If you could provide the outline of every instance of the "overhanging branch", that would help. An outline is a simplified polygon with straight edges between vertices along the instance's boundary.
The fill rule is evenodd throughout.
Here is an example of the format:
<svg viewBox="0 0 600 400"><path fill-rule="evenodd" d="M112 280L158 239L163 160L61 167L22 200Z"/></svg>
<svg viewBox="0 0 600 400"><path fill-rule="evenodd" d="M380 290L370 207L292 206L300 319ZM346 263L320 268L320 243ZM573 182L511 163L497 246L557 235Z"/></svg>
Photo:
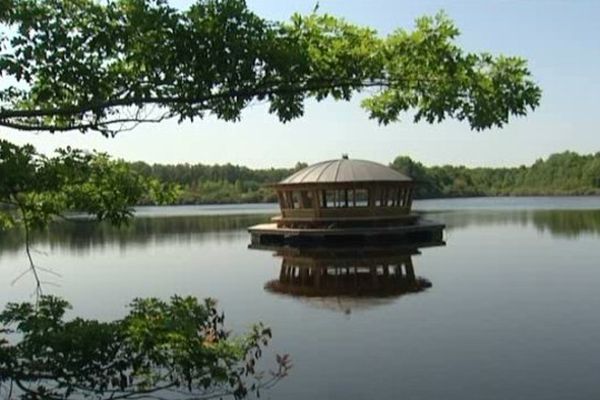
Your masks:
<svg viewBox="0 0 600 400"><path fill-rule="evenodd" d="M89 112L97 112L115 107L138 106L154 104L163 105L169 105L186 104L195 105L221 99L242 97L250 99L256 97L263 97L271 95L291 95L320 90L329 90L344 87L352 87L356 89L371 87L386 87L394 83L390 80L382 80L366 81L349 80L345 81L335 81L302 83L292 82L286 83L284 87L279 86L267 87L258 87L239 89L234 89L207 95L197 96L135 96L88 103L77 106L68 106L57 108L36 109L32 110L14 110L0 109L0 124L7 126L6 120L18 118L52 117L82 115Z"/></svg>

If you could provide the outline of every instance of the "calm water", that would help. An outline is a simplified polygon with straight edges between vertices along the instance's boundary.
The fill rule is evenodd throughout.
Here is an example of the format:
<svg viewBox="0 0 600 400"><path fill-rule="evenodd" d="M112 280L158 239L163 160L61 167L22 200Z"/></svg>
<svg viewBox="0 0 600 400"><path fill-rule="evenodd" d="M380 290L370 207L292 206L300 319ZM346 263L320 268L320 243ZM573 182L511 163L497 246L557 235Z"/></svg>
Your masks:
<svg viewBox="0 0 600 400"><path fill-rule="evenodd" d="M446 246L411 249L368 249L361 255L354 250L283 252L249 249L246 226L265 221L275 209L272 205L201 207L143 208L129 227L118 230L102 224L58 223L46 234L37 236L35 246L38 263L61 276L44 273L46 291L66 297L74 304L76 314L102 319L121 317L132 297L180 294L217 298L231 328L239 332L256 320L271 325L275 334L270 351L291 354L294 364L291 376L263 396L275 399L582 399L600 399L600 197L582 198L535 198L436 200L418 202L415 206L430 218L447 223ZM28 266L18 233L0 235L0 302L30 300L34 285L29 275L11 283ZM320 277L316 285L314 270L289 277L289 267L324 264L340 267ZM401 265L400 270L369 270L370 259L373 265ZM353 275L349 265L363 266Z"/></svg>

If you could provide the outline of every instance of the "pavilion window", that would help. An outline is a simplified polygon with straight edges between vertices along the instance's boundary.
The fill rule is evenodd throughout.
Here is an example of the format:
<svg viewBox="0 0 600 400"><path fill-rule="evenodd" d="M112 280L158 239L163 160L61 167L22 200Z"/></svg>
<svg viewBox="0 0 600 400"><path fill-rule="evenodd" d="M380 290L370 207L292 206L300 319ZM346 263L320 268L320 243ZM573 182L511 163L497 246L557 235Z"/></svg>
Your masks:
<svg viewBox="0 0 600 400"><path fill-rule="evenodd" d="M322 192L321 207L326 208L342 208L351 207L353 203L353 195L350 190L346 189L340 189L338 190L325 190Z"/></svg>
<svg viewBox="0 0 600 400"><path fill-rule="evenodd" d="M328 190L327 193L327 203L328 207L333 208L337 207L337 191L333 190Z"/></svg>
<svg viewBox="0 0 600 400"><path fill-rule="evenodd" d="M354 189L353 192L353 206L356 207L368 207L369 203L369 193L368 189Z"/></svg>
<svg viewBox="0 0 600 400"><path fill-rule="evenodd" d="M293 206L292 208L297 209L303 208L302 205L302 200L301 193L298 191L292 191L291 194Z"/></svg>
<svg viewBox="0 0 600 400"><path fill-rule="evenodd" d="M398 198L398 203L399 207L405 207L406 205L406 198L408 190L409 189L405 187L401 187L400 189L399 187Z"/></svg>
<svg viewBox="0 0 600 400"><path fill-rule="evenodd" d="M387 191L387 206L389 207L393 207L397 206L397 196L398 188L394 187L393 188L389 188Z"/></svg>
<svg viewBox="0 0 600 400"><path fill-rule="evenodd" d="M349 206L349 201L348 190L346 189L335 190L335 206L338 208L344 208Z"/></svg>
<svg viewBox="0 0 600 400"><path fill-rule="evenodd" d="M337 191L337 199L338 207L345 208L350 207L351 203L351 197L349 194L349 190L347 189L341 189Z"/></svg>
<svg viewBox="0 0 600 400"><path fill-rule="evenodd" d="M330 208L335 208L336 206L336 191L334 190L326 190L325 193L325 207Z"/></svg>
<svg viewBox="0 0 600 400"><path fill-rule="evenodd" d="M301 208L305 209L309 209L313 208L313 196L312 192L311 192L304 190L300 192L300 198Z"/></svg>
<svg viewBox="0 0 600 400"><path fill-rule="evenodd" d="M386 190L383 188L377 188L375 191L375 206L378 207L383 207L387 205L386 194L387 196Z"/></svg>
<svg viewBox="0 0 600 400"><path fill-rule="evenodd" d="M291 209L295 208L294 207L294 201L292 193L292 191L285 191L284 194L284 199L286 208Z"/></svg>
<svg viewBox="0 0 600 400"><path fill-rule="evenodd" d="M405 188L400 187L398 188L397 197L397 206L400 207L404 207L405 205L406 191L408 190Z"/></svg>

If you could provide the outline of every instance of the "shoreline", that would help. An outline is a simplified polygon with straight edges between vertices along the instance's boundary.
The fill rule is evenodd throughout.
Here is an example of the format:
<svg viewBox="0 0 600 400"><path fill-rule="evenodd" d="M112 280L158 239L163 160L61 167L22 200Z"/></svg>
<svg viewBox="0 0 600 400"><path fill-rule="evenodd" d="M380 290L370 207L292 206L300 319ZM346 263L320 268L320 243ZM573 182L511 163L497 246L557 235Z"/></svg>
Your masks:
<svg viewBox="0 0 600 400"><path fill-rule="evenodd" d="M598 197L600 202L600 192L587 194L524 194L502 195L481 195L459 196L433 197L415 198L414 201L448 200L467 199L483 199L487 198L492 199L511 199L534 198L591 198ZM256 205L277 205L277 202L266 201L262 202L251 201L225 202L191 202L173 203L160 205L154 204L140 204L136 205L136 208L143 207L166 207L189 206L211 206Z"/></svg>

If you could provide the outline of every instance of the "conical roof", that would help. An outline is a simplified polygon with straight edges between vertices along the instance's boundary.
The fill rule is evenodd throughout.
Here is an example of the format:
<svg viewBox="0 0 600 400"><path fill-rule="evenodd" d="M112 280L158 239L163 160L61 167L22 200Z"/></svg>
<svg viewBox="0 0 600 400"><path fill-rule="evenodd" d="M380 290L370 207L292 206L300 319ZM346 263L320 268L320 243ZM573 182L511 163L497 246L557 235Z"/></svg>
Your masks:
<svg viewBox="0 0 600 400"><path fill-rule="evenodd" d="M281 184L331 183L354 182L394 181L401 182L411 181L411 178L384 165L375 162L364 160L352 159L344 158L320 162L309 166L295 173L278 183Z"/></svg>

